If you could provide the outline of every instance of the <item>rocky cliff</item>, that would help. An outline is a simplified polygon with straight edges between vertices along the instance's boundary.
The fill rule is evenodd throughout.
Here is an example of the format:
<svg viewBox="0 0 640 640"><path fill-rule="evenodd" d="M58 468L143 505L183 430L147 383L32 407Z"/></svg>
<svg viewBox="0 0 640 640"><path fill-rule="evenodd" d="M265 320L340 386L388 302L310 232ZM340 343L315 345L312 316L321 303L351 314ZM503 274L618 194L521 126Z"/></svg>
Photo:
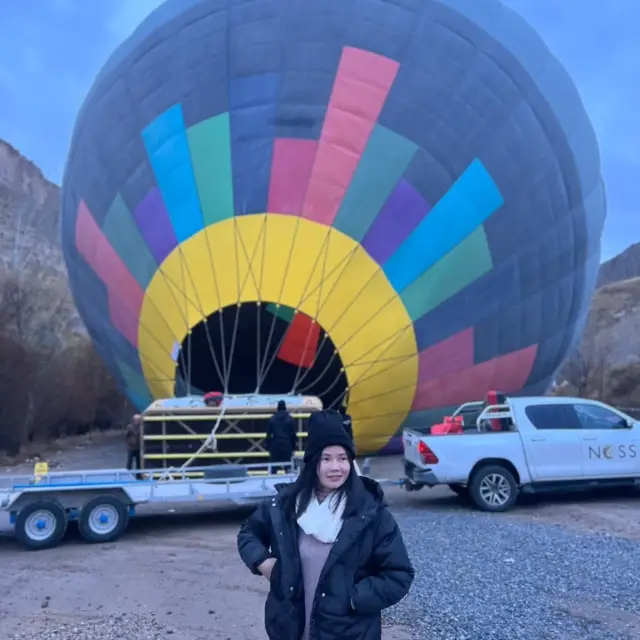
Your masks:
<svg viewBox="0 0 640 640"><path fill-rule="evenodd" d="M58 217L60 188L46 180L40 170L9 144L0 139L0 260L6 267L21 268L44 267L57 273L62 273L64 269L58 238Z"/></svg>
<svg viewBox="0 0 640 640"><path fill-rule="evenodd" d="M586 327L585 337L593 337L597 342L603 355L609 363L618 366L640 361L640 276L617 281L598 288L593 298Z"/></svg>
<svg viewBox="0 0 640 640"><path fill-rule="evenodd" d="M558 385L551 392L563 395L593 397L635 412L640 418L640 277L621 280L598 288L593 297L586 325L579 345L566 359L556 378Z"/></svg>
<svg viewBox="0 0 640 640"><path fill-rule="evenodd" d="M602 264L599 272L598 283L598 288L606 285L626 279L640 277L640 242L632 245L620 254Z"/></svg>
<svg viewBox="0 0 640 640"><path fill-rule="evenodd" d="M606 361L606 367L621 367L640 362L640 243L636 243L627 248L624 252L605 262L601 266L596 291L593 297L583 339L597 345L598 354Z"/></svg>
<svg viewBox="0 0 640 640"><path fill-rule="evenodd" d="M84 331L70 296L59 239L59 211L60 189L46 179L38 168L9 144L0 140L0 289L4 325L11 324L24 339L36 346L60 341L71 334Z"/></svg>

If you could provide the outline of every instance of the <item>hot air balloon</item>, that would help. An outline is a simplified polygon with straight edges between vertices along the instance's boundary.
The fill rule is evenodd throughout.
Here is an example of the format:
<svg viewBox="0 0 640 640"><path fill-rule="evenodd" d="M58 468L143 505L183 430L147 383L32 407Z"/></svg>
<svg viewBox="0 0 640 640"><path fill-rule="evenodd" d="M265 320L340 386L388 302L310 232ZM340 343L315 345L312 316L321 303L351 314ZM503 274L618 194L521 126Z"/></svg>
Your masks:
<svg viewBox="0 0 640 640"><path fill-rule="evenodd" d="M510 394L541 394L583 327L598 268L606 205L596 138L573 82L533 29L520 16L496 0L253 0L170 0L151 14L113 54L98 76L77 118L63 184L62 239L73 295L96 348L132 401L141 409L154 399L198 392L305 394L319 397L326 408L348 404L359 452L389 451L404 426L425 427L454 404L483 398L491 388Z"/></svg>

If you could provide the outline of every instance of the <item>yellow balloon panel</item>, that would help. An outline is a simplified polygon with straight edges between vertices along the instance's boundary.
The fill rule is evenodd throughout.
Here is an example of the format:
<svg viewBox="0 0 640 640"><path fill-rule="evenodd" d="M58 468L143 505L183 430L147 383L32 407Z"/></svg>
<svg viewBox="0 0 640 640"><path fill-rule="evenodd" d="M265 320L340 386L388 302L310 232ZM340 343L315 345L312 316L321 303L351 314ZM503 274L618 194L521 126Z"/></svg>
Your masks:
<svg viewBox="0 0 640 640"><path fill-rule="evenodd" d="M353 383L357 382L364 373L369 371L371 367L377 364L383 364L388 367L401 359L403 360L413 356L415 348L413 337L412 325L404 328L396 334L383 340L378 341L364 351L363 354L351 363L351 368L355 373L355 377ZM393 346L395 355L392 357L387 354Z"/></svg>
<svg viewBox="0 0 640 640"><path fill-rule="evenodd" d="M147 288L140 319L139 346L144 373L153 393L171 394L166 381L175 377L175 362L170 355L176 341L180 344L192 327L222 308L240 303L257 301L278 303L296 309L317 320L330 337L340 354L349 386L349 407L355 424L366 418L366 437L381 441L391 437L410 409L415 392L418 370L417 346L409 315L378 264L354 240L337 230L299 217L272 213L239 216L214 224L184 242L167 257ZM397 418L375 417L390 412Z"/></svg>
<svg viewBox="0 0 640 640"><path fill-rule="evenodd" d="M195 287L190 278L185 278L181 283L172 279L166 278L165 280L167 288L179 311L180 315L180 319L183 335L192 327L206 318L198 299Z"/></svg>
<svg viewBox="0 0 640 640"><path fill-rule="evenodd" d="M149 388L150 393L155 398L169 397L173 395L174 381L174 364L169 354L167 360L159 363L151 362L146 357L141 354L141 362ZM171 377L166 377L165 370L171 371Z"/></svg>
<svg viewBox="0 0 640 640"><path fill-rule="evenodd" d="M174 296L182 296L184 299L182 303L185 311L189 328L206 318L207 299L212 294L217 297L217 289L216 282L218 275L215 270L215 264L213 260L214 247L206 233L200 233L189 240L191 249L187 252L182 251L180 257L180 268L176 269L174 263L168 264L166 260L163 266L166 278L170 280ZM182 291L177 290L182 282Z"/></svg>
<svg viewBox="0 0 640 640"><path fill-rule="evenodd" d="M234 222L234 230L237 273L239 281L237 291L237 299L241 302L247 300L260 300L259 283L263 275L264 254L266 223L266 215L254 217L255 224L248 225L237 223L242 219L237 217L231 218Z"/></svg>
<svg viewBox="0 0 640 640"><path fill-rule="evenodd" d="M367 419L367 437L378 438L387 438L391 436L406 416L415 396L415 387L418 370L416 358L410 358L399 361L394 365L383 363L374 367L361 378L349 391L349 409L355 424L359 424L363 419ZM392 421L382 416L390 411L398 411L403 415L399 421ZM393 430L389 431L392 424Z"/></svg>
<svg viewBox="0 0 640 640"><path fill-rule="evenodd" d="M140 325L152 330L149 339L165 340L165 330L173 336L173 340L180 341L181 337L185 335L189 328L188 319L185 314L185 295L179 291L177 284L163 273L160 269L154 276L147 290L141 311L140 320ZM146 342L145 336L139 332L139 345ZM154 289L154 295L150 298L149 291L152 285ZM139 351L143 351L139 346Z"/></svg>
<svg viewBox="0 0 640 640"><path fill-rule="evenodd" d="M356 418L356 410L350 411L353 418L354 437L358 445L358 450L362 444L362 450L367 451L381 451L389 441L389 437L388 433L390 425L400 425L406 419L406 412L402 410L393 411L388 409L390 402L385 399L382 406L379 404L377 408L379 412L375 417L371 414L361 415Z"/></svg>

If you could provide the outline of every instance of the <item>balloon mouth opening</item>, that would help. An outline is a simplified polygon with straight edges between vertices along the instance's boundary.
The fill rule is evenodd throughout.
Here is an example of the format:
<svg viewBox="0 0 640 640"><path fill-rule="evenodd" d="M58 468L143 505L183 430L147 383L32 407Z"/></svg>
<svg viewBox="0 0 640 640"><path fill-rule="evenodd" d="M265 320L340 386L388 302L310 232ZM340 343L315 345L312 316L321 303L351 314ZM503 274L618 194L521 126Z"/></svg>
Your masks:
<svg viewBox="0 0 640 640"><path fill-rule="evenodd" d="M325 408L337 408L343 401L347 393L347 380L340 355L330 337L313 319L288 307L266 302L251 302L226 307L215 312L195 326L183 341L177 359L175 394L179 396L216 390L232 394L260 393L265 394L296 394L316 396L321 399Z"/></svg>

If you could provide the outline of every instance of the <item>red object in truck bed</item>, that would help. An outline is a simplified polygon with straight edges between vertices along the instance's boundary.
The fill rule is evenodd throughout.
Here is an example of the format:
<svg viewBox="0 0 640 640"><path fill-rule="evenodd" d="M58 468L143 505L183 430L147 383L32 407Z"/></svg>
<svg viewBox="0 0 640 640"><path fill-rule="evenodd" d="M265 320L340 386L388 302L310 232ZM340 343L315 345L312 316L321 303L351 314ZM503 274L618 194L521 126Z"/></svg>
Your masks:
<svg viewBox="0 0 640 640"><path fill-rule="evenodd" d="M442 423L431 426L431 435L459 434L463 434L463 416L458 416L452 417L447 415Z"/></svg>

